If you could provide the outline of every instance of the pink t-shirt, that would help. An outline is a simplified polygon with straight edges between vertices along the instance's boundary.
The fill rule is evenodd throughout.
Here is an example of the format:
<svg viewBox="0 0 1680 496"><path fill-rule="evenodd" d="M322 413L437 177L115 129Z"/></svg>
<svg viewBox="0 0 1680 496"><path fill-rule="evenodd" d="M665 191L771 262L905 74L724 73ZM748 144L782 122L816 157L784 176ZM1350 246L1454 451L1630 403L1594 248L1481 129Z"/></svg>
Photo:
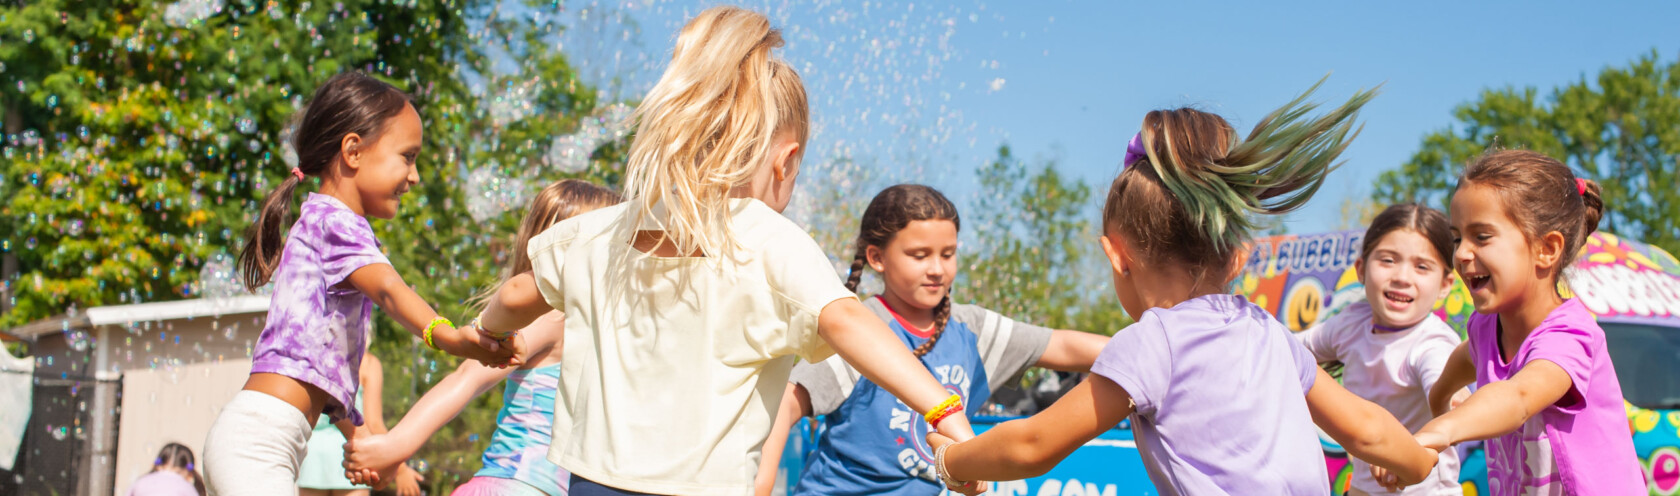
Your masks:
<svg viewBox="0 0 1680 496"><path fill-rule="evenodd" d="M128 496L199 496L194 484L175 472L164 470L158 470L147 474L136 480L128 492Z"/></svg>
<svg viewBox="0 0 1680 496"><path fill-rule="evenodd" d="M1525 364L1538 360L1548 360L1565 370L1573 383L1563 398L1531 417L1518 430L1486 441L1489 493L1494 496L1530 494L1645 494L1644 476L1636 456L1626 418L1620 386L1608 353L1605 336L1592 314L1575 298L1556 308L1523 342L1508 364L1500 353L1498 315L1473 314L1468 322L1469 353L1476 368L1478 387L1513 377Z"/></svg>

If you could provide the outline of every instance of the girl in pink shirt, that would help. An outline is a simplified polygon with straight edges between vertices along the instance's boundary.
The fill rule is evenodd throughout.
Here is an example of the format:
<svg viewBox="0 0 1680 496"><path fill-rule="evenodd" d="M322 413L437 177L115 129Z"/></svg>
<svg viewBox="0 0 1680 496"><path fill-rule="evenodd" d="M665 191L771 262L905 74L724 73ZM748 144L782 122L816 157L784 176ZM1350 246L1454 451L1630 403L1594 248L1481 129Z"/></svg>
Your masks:
<svg viewBox="0 0 1680 496"><path fill-rule="evenodd" d="M1620 385L1607 352L1604 332L1578 300L1561 298L1557 280L1580 250L1602 215L1603 205L1596 182L1576 178L1566 165L1539 153L1518 150L1492 151L1468 165L1450 204L1456 270L1469 288L1476 313L1469 319L1468 341L1455 349L1429 396L1432 409L1439 416L1415 434L1420 443L1438 450L1465 440L1486 440L1490 494L1644 494L1646 489L1626 422ZM1451 394L1473 381L1480 387L1462 405L1446 413Z"/></svg>

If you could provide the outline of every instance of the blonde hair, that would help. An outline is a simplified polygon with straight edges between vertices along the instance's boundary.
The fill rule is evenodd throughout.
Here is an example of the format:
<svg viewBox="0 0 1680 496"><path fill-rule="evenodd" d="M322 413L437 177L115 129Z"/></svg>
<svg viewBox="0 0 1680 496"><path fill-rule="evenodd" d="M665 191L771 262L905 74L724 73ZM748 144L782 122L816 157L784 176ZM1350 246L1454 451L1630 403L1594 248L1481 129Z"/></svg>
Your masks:
<svg viewBox="0 0 1680 496"><path fill-rule="evenodd" d="M626 165L625 192L632 205L629 226L636 226L652 213L654 205L664 203L668 213L664 237L682 253L723 253L735 245L726 225L730 190L748 180L764 162L778 132L791 133L802 147L807 136L809 114L804 87L795 70L773 56L771 50L784 44L779 30L772 28L765 15L736 7L724 6L710 8L689 21L679 34L670 65L632 117L638 122Z"/></svg>
<svg viewBox="0 0 1680 496"><path fill-rule="evenodd" d="M532 263L527 251L530 239L563 220L600 208L617 204L623 201L620 195L610 190L586 181L571 179L565 179L547 186L534 197L517 233L512 249L512 258L505 268L499 282L489 287L472 298L472 305L481 311L488 302L489 298L498 292L506 281L519 274L532 271Z"/></svg>

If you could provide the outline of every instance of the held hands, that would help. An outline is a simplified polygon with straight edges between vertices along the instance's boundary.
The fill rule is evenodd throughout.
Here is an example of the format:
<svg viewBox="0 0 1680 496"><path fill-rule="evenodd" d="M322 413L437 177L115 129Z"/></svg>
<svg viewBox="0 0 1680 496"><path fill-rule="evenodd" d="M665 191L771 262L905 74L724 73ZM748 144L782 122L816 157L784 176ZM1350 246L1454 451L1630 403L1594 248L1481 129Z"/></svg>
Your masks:
<svg viewBox="0 0 1680 496"><path fill-rule="evenodd" d="M486 366L495 368L516 367L523 364L518 355L522 348L522 342L516 334L499 339L490 335L476 326L470 324L464 327L447 329L434 339L440 349L452 355L478 360Z"/></svg>
<svg viewBox="0 0 1680 496"><path fill-rule="evenodd" d="M400 496L422 496L419 484L425 480L423 476L412 468L405 464L401 464L397 475L396 484L396 493Z"/></svg>
<svg viewBox="0 0 1680 496"><path fill-rule="evenodd" d="M1428 430L1421 430L1414 435L1417 442L1434 456L1438 458L1439 453L1451 448L1450 438L1444 434ZM1406 487L1421 481L1403 481L1396 475L1381 467L1371 464L1370 469L1371 474L1377 483L1389 491L1398 491Z"/></svg>
<svg viewBox="0 0 1680 496"><path fill-rule="evenodd" d="M380 490L391 482L397 481L401 493L404 481L399 475L399 470L407 467L401 463L407 459L406 451L397 446L395 440L387 435L374 435L359 426L354 437L344 444L344 461L345 477L355 484L372 486Z"/></svg>
<svg viewBox="0 0 1680 496"><path fill-rule="evenodd" d="M934 467L937 475L950 491L970 496L974 496L987 491L987 484L981 481L957 481L951 478L947 466L946 454L949 448L959 443L948 436L939 432L931 432L928 436L928 441L935 454ZM952 424L951 420L963 418L959 416L954 416L941 423L941 427ZM969 431L967 437L972 439L973 433ZM967 428L966 418L963 427Z"/></svg>

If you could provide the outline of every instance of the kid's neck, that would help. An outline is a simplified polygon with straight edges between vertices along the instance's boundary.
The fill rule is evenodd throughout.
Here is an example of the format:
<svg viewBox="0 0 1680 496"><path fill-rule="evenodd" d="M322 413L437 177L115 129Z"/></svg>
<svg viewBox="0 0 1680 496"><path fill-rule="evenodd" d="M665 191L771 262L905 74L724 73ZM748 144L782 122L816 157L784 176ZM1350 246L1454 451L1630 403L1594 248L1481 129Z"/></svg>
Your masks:
<svg viewBox="0 0 1680 496"><path fill-rule="evenodd" d="M1556 282L1549 285L1541 285L1547 290L1537 294L1526 295L1523 301L1515 303L1510 310L1498 312L1499 323L1509 344L1521 343L1530 334L1554 311L1563 304L1563 299L1555 292Z"/></svg>
<svg viewBox="0 0 1680 496"><path fill-rule="evenodd" d="M341 202L354 213L361 216L366 216L360 197L353 184L343 180L332 178L323 178L319 189L317 193L335 198Z"/></svg>
<svg viewBox="0 0 1680 496"><path fill-rule="evenodd" d="M916 328L910 331L930 331L934 326L932 309L924 309L912 304L908 301L898 297L889 291L883 291L878 297L887 308L904 323Z"/></svg>

